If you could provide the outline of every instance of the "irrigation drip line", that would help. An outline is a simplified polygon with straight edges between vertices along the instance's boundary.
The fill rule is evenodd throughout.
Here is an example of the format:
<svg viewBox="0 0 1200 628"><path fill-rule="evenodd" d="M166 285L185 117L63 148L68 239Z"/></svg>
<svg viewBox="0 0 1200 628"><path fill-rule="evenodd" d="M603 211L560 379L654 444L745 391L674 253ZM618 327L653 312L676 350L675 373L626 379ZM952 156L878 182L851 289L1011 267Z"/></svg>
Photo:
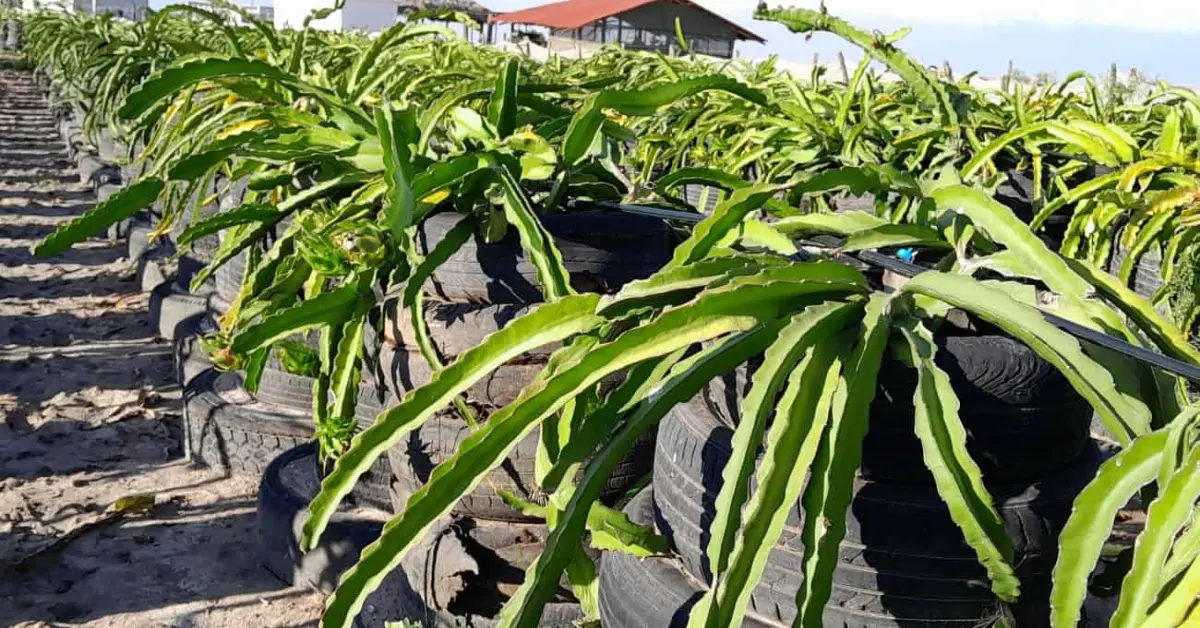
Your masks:
<svg viewBox="0 0 1200 628"><path fill-rule="evenodd" d="M1200 383L1200 368L1177 359L1126 342L1122 340L1088 328L1040 309L1040 313L1053 325L1078 339L1100 346L1185 378L1193 382ZM621 211L626 213L696 224L704 219L705 215L655 207L605 202L572 201L575 206ZM929 270L918 265L873 251L862 251L846 255L863 263L910 278Z"/></svg>

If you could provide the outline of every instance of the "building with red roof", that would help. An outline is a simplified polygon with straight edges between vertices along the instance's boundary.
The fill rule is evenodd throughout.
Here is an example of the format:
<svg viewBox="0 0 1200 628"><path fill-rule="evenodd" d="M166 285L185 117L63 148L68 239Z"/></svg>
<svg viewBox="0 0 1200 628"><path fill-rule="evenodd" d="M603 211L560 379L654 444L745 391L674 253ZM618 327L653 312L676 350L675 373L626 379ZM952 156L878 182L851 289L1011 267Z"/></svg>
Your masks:
<svg viewBox="0 0 1200 628"><path fill-rule="evenodd" d="M690 47L697 54L726 58L733 57L735 42L740 41L765 42L762 37L690 0L566 0L523 10L491 16L491 22L542 27L549 30L549 46L553 53L573 52L588 53L605 44L622 44L626 49L658 51L671 54L679 53L675 25L677 20Z"/></svg>

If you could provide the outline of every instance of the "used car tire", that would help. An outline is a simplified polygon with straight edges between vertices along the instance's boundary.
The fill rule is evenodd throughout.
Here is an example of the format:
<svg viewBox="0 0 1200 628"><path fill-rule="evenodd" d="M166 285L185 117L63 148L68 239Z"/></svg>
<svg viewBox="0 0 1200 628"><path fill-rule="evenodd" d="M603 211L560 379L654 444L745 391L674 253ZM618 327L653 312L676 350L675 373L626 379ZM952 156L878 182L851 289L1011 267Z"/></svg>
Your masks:
<svg viewBox="0 0 1200 628"><path fill-rule="evenodd" d="M968 433L968 448L987 481L1016 481L1035 478L1068 466L1088 447L1093 410L1060 372L1021 342L1001 334L944 334L934 335L937 346L936 362L947 374L961 405L959 415ZM864 443L861 477L882 481L931 484L933 480L923 463L913 424L916 371L885 355L878 378L879 386L871 409L870 428ZM710 409L728 425L737 424L742 401L748 393L752 368L744 366L707 384L704 394Z"/></svg>
<svg viewBox="0 0 1200 628"><path fill-rule="evenodd" d="M209 311L212 298L211 294L193 294L184 289L177 281L168 280L159 285L151 292L150 305L150 319L160 337L173 341L181 331L180 326L187 318Z"/></svg>
<svg viewBox="0 0 1200 628"><path fill-rule="evenodd" d="M355 624L358 628L383 628L401 620L415 621L429 628L493 628L499 625L500 610L524 579L526 570L543 548L547 532L545 525L498 522L467 518L438 521L407 554L398 569L385 578L381 586L367 601ZM581 608L565 585L560 585L551 601L545 606L538 626L542 628L575 628L583 618Z"/></svg>
<svg viewBox="0 0 1200 628"><path fill-rule="evenodd" d="M224 304L230 304L234 302L240 293L250 250L244 249L217 269L213 274L217 296Z"/></svg>
<svg viewBox="0 0 1200 628"><path fill-rule="evenodd" d="M258 402L242 389L240 375L210 370L193 379L184 389L184 416L187 455L194 463L240 475L260 476L273 459L288 450L313 439L312 415L270 406Z"/></svg>
<svg viewBox="0 0 1200 628"><path fill-rule="evenodd" d="M319 490L321 479L317 474L317 446L309 442L279 454L267 467L260 480L257 507L259 561L268 571L289 585L308 587L324 593L333 593L342 574L356 563L363 549L378 538L388 513L376 511L366 512L353 508L343 508L333 516L314 550L302 553L299 542L308 513L308 506Z"/></svg>
<svg viewBox="0 0 1200 628"><path fill-rule="evenodd" d="M451 405L427 420L387 453L396 480L395 507L401 509L410 495L426 482L435 467L453 455L461 444L471 433L471 429ZM537 487L534 465L541 431L536 430L515 445L503 464L490 473L487 480L478 486L455 506L454 513L502 521L528 521L528 517L512 509L501 500L495 489L503 489L536 502L544 499ZM615 470L604 491L605 501L612 503L651 470L651 457L654 445L654 435L652 431L640 440L628 457ZM476 411L480 422L486 422L486 409L472 402L468 392L468 402ZM421 360L420 356L413 356L411 361ZM390 351L385 345L384 356Z"/></svg>
<svg viewBox="0 0 1200 628"><path fill-rule="evenodd" d="M292 374L285 371L275 358L271 355L262 373L258 387L252 395L261 402L302 411L311 411L313 407L313 378L305 376Z"/></svg>
<svg viewBox="0 0 1200 628"><path fill-rule="evenodd" d="M169 238L178 245L178 237L192 224L217 215L220 211L219 200L201 206L197 211L194 206L197 201L206 199L219 192L219 183L211 180L208 185L198 190L189 198L184 210L180 216L170 228ZM214 259L213 255L219 246L219 236L214 234L199 238L190 243L186 254L199 262L201 268Z"/></svg>
<svg viewBox="0 0 1200 628"><path fill-rule="evenodd" d="M607 628L686 628L691 609L708 587L689 574L679 558L654 556L642 559L618 552L607 552L601 561L599 573L599 607L602 624ZM998 606L982 617L929 621L920 619L900 620L884 615L877 615L879 599L868 595L850 595L836 590L823 614L823 625L847 628L893 628L934 625L956 628L971 628L994 625L1005 616L1005 611ZM748 628L781 628L791 623L783 623L771 609L755 608L753 599L742 625ZM652 524L653 501L652 492L647 490L633 499L624 510L635 523Z"/></svg>
<svg viewBox="0 0 1200 628"><path fill-rule="evenodd" d="M988 576L949 515L947 507L934 486L855 480L853 501L847 516L847 532L841 544L832 605L864 603L892 620L980 621L993 616L998 604L985 585ZM729 459L733 429L710 412L703 401L696 399L676 407L661 423L654 470L655 522L679 554L687 571L702 582L710 581L705 548L725 465ZM1050 571L1056 558L1058 535L1069 516L1074 499L1093 477L1103 458L1101 449L1093 444L1071 466L1035 481L988 485L1012 542L1024 596L1012 608L1020 626L1037 625L1038 617L1047 617ZM803 546L799 536L804 516L798 503L790 509L783 533L768 559L763 579L752 595L751 607L764 617L790 625L795 615L795 592L800 583Z"/></svg>
<svg viewBox="0 0 1200 628"><path fill-rule="evenodd" d="M88 185L92 184L94 175L107 165L94 154L86 152L80 153L76 162L77 169L79 173L79 181L81 184Z"/></svg>
<svg viewBox="0 0 1200 628"><path fill-rule="evenodd" d="M205 353L200 343L202 337L217 330L218 326L215 318L211 312L201 312L186 319L178 326L176 337L173 342L176 373L176 382L185 387L194 379L214 366Z"/></svg>
<svg viewBox="0 0 1200 628"><path fill-rule="evenodd" d="M522 391L544 367L544 363L535 362L503 365L469 388L464 395L470 403L485 411L502 407L517 399ZM426 384L431 380L434 370L420 353L394 347L385 343L380 354L380 361L387 379L388 389L400 399L409 391Z"/></svg>
<svg viewBox="0 0 1200 628"><path fill-rule="evenodd" d="M257 389L251 396L260 403L301 413L311 416L313 407L312 390L314 379L285 372L272 359L264 370ZM388 460L381 457L357 482L348 502L355 505L388 511L392 508L391 493L394 478ZM377 416L385 409L374 389L364 383L357 394L356 416L360 432L373 425Z"/></svg>
<svg viewBox="0 0 1200 628"><path fill-rule="evenodd" d="M393 505L392 494L395 478L388 458L380 456L357 482L352 493L348 497L348 503L390 512ZM355 411L360 433L372 426L380 413L393 405L386 400L381 402L375 388L364 382L360 389Z"/></svg>
<svg viewBox="0 0 1200 628"><path fill-rule="evenodd" d="M136 261L137 265L137 278L142 292L152 292L161 285L168 282L174 274L173 251L169 243L157 242L146 250L142 254Z"/></svg>
<svg viewBox="0 0 1200 628"><path fill-rule="evenodd" d="M447 302L426 300L424 304L424 317L430 339L440 356L449 360L481 344L486 337L503 328L513 321L533 311L537 306L522 304L487 304ZM420 353L409 311L392 306L385 317L384 337L392 346L405 349L413 353ZM556 343L539 348L522 357L522 361L546 360L562 343Z"/></svg>
<svg viewBox="0 0 1200 628"><path fill-rule="evenodd" d="M146 217L140 216L135 216L129 227L127 241L127 251L128 259L132 261L140 260L142 256L152 245L150 237L154 230L154 226Z"/></svg>
<svg viewBox="0 0 1200 628"><path fill-rule="evenodd" d="M548 214L540 218L560 250L573 287L580 292L612 293L631 280L646 278L661 268L670 258L672 251L672 233L666 224L658 219L612 212L586 211L567 214ZM510 228L504 239L497 243L486 244L476 236L471 238L435 270L426 288L428 293L444 300L483 303L540 303L543 299L534 264L526 259L516 228ZM431 251L462 218L457 213L440 213L425 219L417 229L417 245L423 255Z"/></svg>
<svg viewBox="0 0 1200 628"><path fill-rule="evenodd" d="M1150 299L1163 286L1162 273L1162 253L1159 246L1151 246L1138 258L1130 278L1130 287L1138 294ZM1109 270L1110 274L1118 277L1129 251L1119 245L1121 234L1119 230L1114 238L1114 245Z"/></svg>

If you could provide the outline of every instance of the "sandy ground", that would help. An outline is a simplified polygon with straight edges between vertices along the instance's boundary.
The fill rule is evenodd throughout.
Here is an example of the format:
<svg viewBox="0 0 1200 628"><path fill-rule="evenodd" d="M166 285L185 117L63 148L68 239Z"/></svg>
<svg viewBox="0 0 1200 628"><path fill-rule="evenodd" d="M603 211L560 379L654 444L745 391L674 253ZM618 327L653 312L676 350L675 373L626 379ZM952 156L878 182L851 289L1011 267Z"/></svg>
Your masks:
<svg viewBox="0 0 1200 628"><path fill-rule="evenodd" d="M23 76L0 74L0 626L179 627L247 628L315 626L323 600L317 594L289 589L258 566L255 554L255 483L193 468L182 457L180 393L172 378L171 345L155 336L147 320L147 297L139 291L122 245L93 239L56 259L35 259L27 250L58 225L94 205L94 196L78 180L56 135L48 106L33 101ZM125 511L114 507L119 499L134 505Z"/></svg>

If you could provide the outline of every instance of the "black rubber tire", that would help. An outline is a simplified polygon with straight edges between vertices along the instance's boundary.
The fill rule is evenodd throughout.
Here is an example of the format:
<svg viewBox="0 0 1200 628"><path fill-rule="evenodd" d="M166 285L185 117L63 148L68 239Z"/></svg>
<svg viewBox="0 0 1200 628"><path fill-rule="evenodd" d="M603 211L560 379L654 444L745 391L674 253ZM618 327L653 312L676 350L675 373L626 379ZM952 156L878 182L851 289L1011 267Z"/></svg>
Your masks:
<svg viewBox="0 0 1200 628"><path fill-rule="evenodd" d="M223 212L230 211L242 205L248 192L249 179L243 178L230 185L228 190L221 194L219 202L219 209ZM224 183L218 191L224 189Z"/></svg>
<svg viewBox="0 0 1200 628"><path fill-rule="evenodd" d="M96 144L98 154L102 161L111 164L118 164L126 158L128 151L128 147L123 143L116 139L106 127L98 133Z"/></svg>
<svg viewBox="0 0 1200 628"><path fill-rule="evenodd" d="M652 557L641 559L618 552L607 552L601 561L599 579L599 606L602 624L607 628L686 628L691 609L707 588L688 573L679 559L674 557ZM911 628L917 626L943 626L949 628L974 628L993 625L1004 616L1004 609L998 607L989 616L971 619L940 621L917 620L899 621L885 615L877 615L879 597L865 595L845 596L840 592L834 592L839 597L826 606L822 625L843 628ZM624 509L633 521L644 524L652 523L652 491L644 491ZM791 624L781 622L774 614L762 615L758 609L750 608L742 625L748 628L782 628Z"/></svg>
<svg viewBox="0 0 1200 628"><path fill-rule="evenodd" d="M86 185L91 185L94 175L107 165L94 154L84 152L79 154L76 163L79 174L79 183Z"/></svg>
<svg viewBox="0 0 1200 628"><path fill-rule="evenodd" d="M150 312L151 321L160 337L173 341L179 332L181 324L190 317L210 311L211 294L190 294L176 281L166 281L151 291Z"/></svg>
<svg viewBox="0 0 1200 628"><path fill-rule="evenodd" d="M840 551L840 565L835 577L834 607L844 598L855 605L867 596L877 598L868 605L906 619L984 619L993 615L996 605L985 585L986 574L950 517L945 504L933 486L882 483L860 479L855 481L855 495L847 520L847 532ZM655 456L654 482L657 523L694 577L709 581L703 550L729 452L733 430L709 411L703 401L695 400L674 409L660 425L660 443ZM1014 484L988 485L1013 544L1024 596L1013 608L1021 626L1036 626L1047 614L1049 575L1057 550L1057 536L1070 513L1073 500L1092 478L1102 459L1101 450L1093 444L1069 467L1036 481ZM762 582L750 601L758 614L790 625L795 613L795 591L800 582L802 514L798 504L790 510L781 539L769 557ZM939 607L940 600L955 602Z"/></svg>
<svg viewBox="0 0 1200 628"><path fill-rule="evenodd" d="M391 512L393 504L392 494L395 478L392 472L390 461L385 456L379 458L357 482L346 501L351 504ZM381 404L375 389L364 383L360 389L355 411L360 432L371 427L380 413L395 404L388 397Z"/></svg>
<svg viewBox="0 0 1200 628"><path fill-rule="evenodd" d="M396 480L393 505L397 512L403 508L409 496L427 481L434 468L453 455L472 431L452 407L433 416L412 432L398 445L391 448L388 453L391 471ZM530 521L529 517L513 510L500 499L495 489L502 489L536 502L544 499L536 483L535 460L541 431L536 430L515 445L503 464L488 475L486 479L454 507L455 514L501 521ZM613 504L651 470L654 445L654 433L649 433L639 441L626 459L614 470L602 495L603 502ZM479 413L477 419L486 421L486 414Z"/></svg>
<svg viewBox="0 0 1200 628"><path fill-rule="evenodd" d="M481 344L486 337L501 329L514 320L534 310L536 306L517 304L485 304L426 301L424 307L425 319L429 335L439 355L447 361ZM420 353L409 314L393 305L386 316L384 334L386 340L395 346L413 353ZM545 360L562 345L556 343L542 347L522 357L521 361Z"/></svg>
<svg viewBox="0 0 1200 628"><path fill-rule="evenodd" d="M96 187L95 190L98 203L102 203L107 201L117 194L123 189L120 185L114 184L105 184Z"/></svg>
<svg viewBox="0 0 1200 628"><path fill-rule="evenodd" d="M249 253L247 248L216 269L213 275L217 296L223 303L232 303L240 293L247 263Z"/></svg>
<svg viewBox="0 0 1200 628"><path fill-rule="evenodd" d="M154 230L153 226L149 221L136 216L130 225L127 240L127 255L128 259L133 261L140 260L142 256L151 246L150 237Z"/></svg>
<svg viewBox="0 0 1200 628"><path fill-rule="evenodd" d="M185 387L193 380L214 366L199 342L203 336L218 330L217 322L211 312L201 312L186 319L178 326L176 337L173 342L175 360L176 380L180 385Z"/></svg>
<svg viewBox="0 0 1200 628"><path fill-rule="evenodd" d="M534 558L541 553L547 533L545 525L509 523L463 518L438 521L407 554L398 569L385 578L380 588L369 598L355 625L362 628L385 628L389 623L407 619L429 628L492 628L497 627L500 610L511 594L524 579L526 570ZM567 587L560 585L553 599L544 608L538 626L544 628L576 628L582 618L582 611Z"/></svg>
<svg viewBox="0 0 1200 628"><path fill-rule="evenodd" d="M522 391L544 367L544 362L504 364L467 390L465 396L468 402L485 410L498 409L517 399ZM401 398L408 392L431 381L433 370L421 354L397 348L385 343L380 355L380 361L387 379L387 387L397 398Z"/></svg>
<svg viewBox="0 0 1200 628"><path fill-rule="evenodd" d="M697 184L682 185L683 199L700 213L711 214L720 201L729 195L720 188Z"/></svg>
<svg viewBox="0 0 1200 628"><path fill-rule="evenodd" d="M126 183L131 185L138 181L144 168L140 165L136 166L130 163L120 165L120 170L121 180Z"/></svg>
<svg viewBox="0 0 1200 628"><path fill-rule="evenodd" d="M935 361L948 375L961 404L960 416L968 432L968 447L988 481L1020 481L1064 468L1077 458L1090 441L1090 427L1093 411L1059 371L1022 343L1003 335L936 335L938 350ZM862 477L882 481L931 484L933 479L924 465L913 425L914 411L912 401L916 383L916 371L886 356L878 377L879 387L871 412L870 431L863 444ZM749 383L746 374L752 368L742 367L709 383L704 393L710 409L730 425L736 424Z"/></svg>
<svg viewBox="0 0 1200 628"><path fill-rule="evenodd" d="M77 126L69 129L65 141L69 158L77 163L81 157L91 154L90 152L91 148L87 143L80 128ZM90 179L90 171L87 176L80 179L80 184L87 184Z"/></svg>
<svg viewBox="0 0 1200 628"><path fill-rule="evenodd" d="M137 278L142 292L151 293L160 286L171 281L175 273L175 265L173 261L173 250L169 242L157 242L149 248L136 260L137 266Z"/></svg>
<svg viewBox="0 0 1200 628"><path fill-rule="evenodd" d="M1137 294L1150 298L1162 287L1162 254L1159 246L1151 246L1144 252L1135 265L1130 279L1131 287ZM1119 272L1127 256L1128 251L1117 244L1120 240L1120 231L1114 238L1114 249L1108 271L1115 276L1119 276Z"/></svg>
<svg viewBox="0 0 1200 628"><path fill-rule="evenodd" d="M263 370L257 389L253 396L261 402L302 411L311 411L313 407L313 378L299 375L294 375L285 371L272 356Z"/></svg>
<svg viewBox="0 0 1200 628"><path fill-rule="evenodd" d="M1008 178L997 187L994 198L1013 211L1017 218L1026 223L1031 222L1040 203L1034 199L1035 193L1035 183L1032 170L1009 169L1006 173ZM1059 212L1049 217L1036 235L1052 249L1057 251L1061 247L1065 233L1070 221L1070 212ZM1043 182L1044 189L1049 189L1052 183L1048 176Z"/></svg>
<svg viewBox="0 0 1200 628"><path fill-rule="evenodd" d="M585 212L542 215L542 222L557 244L574 288L581 292L611 293L630 281L650 276L669 260L672 252L672 235L668 226L659 219L609 212ZM537 303L543 301L535 266L525 258L516 229L510 229L503 240L493 244L485 244L476 237L467 242L434 272L426 288L429 293L445 300L484 303ZM444 213L428 217L418 228L417 244L422 254L428 253L462 217L455 213Z"/></svg>
<svg viewBox="0 0 1200 628"><path fill-rule="evenodd" d="M188 251L176 257L176 274L181 285L185 286L189 286L195 276L205 269L209 262L196 256L194 251ZM215 281L211 276L206 283L205 293L215 293Z"/></svg>
<svg viewBox="0 0 1200 628"><path fill-rule="evenodd" d="M99 197L105 188L118 191L123 189L121 173L119 167L106 163L106 165L95 172L92 176L90 182L93 189L97 191ZM99 200L106 200L115 194L115 192L110 192L102 196L104 197Z"/></svg>
<svg viewBox="0 0 1200 628"><path fill-rule="evenodd" d="M70 112L64 113L59 121L57 129L61 140L66 143L68 139L73 133L78 132L78 124Z"/></svg>
<svg viewBox="0 0 1200 628"><path fill-rule="evenodd" d="M272 460L284 452L312 440L313 430L311 415L268 406L257 402L242 389L240 375L209 370L192 380L184 391L187 455L194 463L226 471L235 475L260 476Z"/></svg>
<svg viewBox="0 0 1200 628"><path fill-rule="evenodd" d="M289 585L308 587L326 593L333 593L342 574L356 563L363 549L378 538L388 515L383 512L344 511L336 513L331 519L315 550L302 552L299 545L303 525L308 516L308 506L320 488L320 478L315 472L317 465L317 447L310 442L286 451L272 461L263 474L259 487L257 514L259 561L268 571Z"/></svg>
<svg viewBox="0 0 1200 628"><path fill-rule="evenodd" d="M705 591L705 587L688 574L678 559L673 557L657 557L639 558L619 552L606 552L601 560L599 574L599 594L598 599L601 622L604 628L686 628L691 609ZM653 524L651 490L646 490L633 499L624 509L633 521L644 525ZM747 615L742 625L746 628L783 628L781 624L764 620L751 613Z"/></svg>
<svg viewBox="0 0 1200 628"><path fill-rule="evenodd" d="M128 218L116 222L110 225L106 230L105 234L108 239L114 241L118 241L126 239L134 222L133 218Z"/></svg>
<svg viewBox="0 0 1200 628"><path fill-rule="evenodd" d="M214 181L204 188L199 190L189 199L184 211L172 226L169 234L172 241L178 243L178 238L191 224L217 215L220 211L219 200L203 205L197 211L194 207L195 202L203 198L207 198L217 193L220 185L219 181ZM196 260L201 268L214 259L214 255L220 244L218 235L215 234L199 238L191 242L186 255Z"/></svg>

